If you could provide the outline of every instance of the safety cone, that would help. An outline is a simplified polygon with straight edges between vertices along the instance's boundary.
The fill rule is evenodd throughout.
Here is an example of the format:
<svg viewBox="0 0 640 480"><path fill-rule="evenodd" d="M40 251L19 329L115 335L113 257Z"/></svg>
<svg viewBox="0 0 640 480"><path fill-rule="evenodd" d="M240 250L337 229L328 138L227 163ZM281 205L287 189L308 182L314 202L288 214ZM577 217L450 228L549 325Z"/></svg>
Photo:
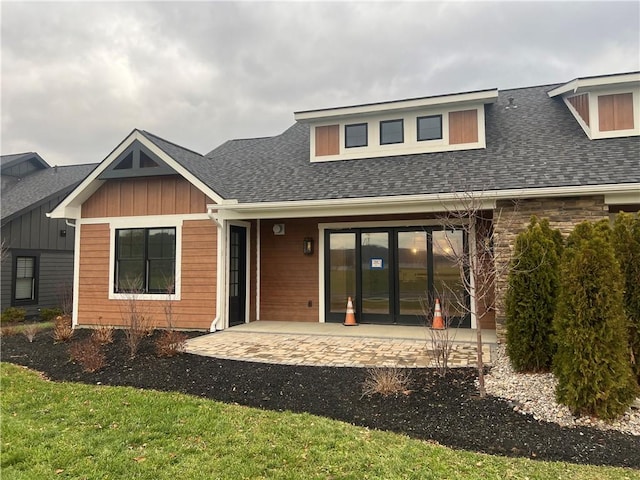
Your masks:
<svg viewBox="0 0 640 480"><path fill-rule="evenodd" d="M345 320L343 324L343 325L348 326L356 326L359 324L356 322L355 315L353 305L351 297L348 297L348 299Z"/></svg>
<svg viewBox="0 0 640 480"><path fill-rule="evenodd" d="M445 327L442 316L440 304L439 299L435 299L435 308L433 321L431 329L435 329L440 330L445 329Z"/></svg>

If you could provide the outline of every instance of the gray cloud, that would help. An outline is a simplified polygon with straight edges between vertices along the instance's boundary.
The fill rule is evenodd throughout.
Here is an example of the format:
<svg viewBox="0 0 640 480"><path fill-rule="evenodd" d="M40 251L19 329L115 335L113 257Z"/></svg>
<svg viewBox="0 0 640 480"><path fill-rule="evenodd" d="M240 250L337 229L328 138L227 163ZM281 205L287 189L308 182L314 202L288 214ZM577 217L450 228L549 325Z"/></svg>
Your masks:
<svg viewBox="0 0 640 480"><path fill-rule="evenodd" d="M93 162L103 159L133 128L143 128L196 151L206 152L228 139L278 134L293 123L293 111L495 87L506 88L561 82L580 76L640 70L640 5L636 2L546 2L356 3L298 2L56 3L4 3L2 9L2 154L34 150L53 164Z"/></svg>

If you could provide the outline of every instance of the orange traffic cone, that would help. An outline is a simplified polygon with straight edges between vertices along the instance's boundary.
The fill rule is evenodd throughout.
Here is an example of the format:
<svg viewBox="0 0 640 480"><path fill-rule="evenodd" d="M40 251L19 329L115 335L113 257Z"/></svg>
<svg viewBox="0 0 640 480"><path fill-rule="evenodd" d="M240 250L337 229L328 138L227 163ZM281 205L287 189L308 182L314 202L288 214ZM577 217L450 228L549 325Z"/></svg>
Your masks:
<svg viewBox="0 0 640 480"><path fill-rule="evenodd" d="M355 316L353 305L351 297L348 297L348 299L345 320L343 324L343 325L348 326L356 326L358 325L356 321Z"/></svg>
<svg viewBox="0 0 640 480"><path fill-rule="evenodd" d="M432 326L431 328L440 330L445 329L445 327L442 316L440 304L439 299L436 299L434 315Z"/></svg>

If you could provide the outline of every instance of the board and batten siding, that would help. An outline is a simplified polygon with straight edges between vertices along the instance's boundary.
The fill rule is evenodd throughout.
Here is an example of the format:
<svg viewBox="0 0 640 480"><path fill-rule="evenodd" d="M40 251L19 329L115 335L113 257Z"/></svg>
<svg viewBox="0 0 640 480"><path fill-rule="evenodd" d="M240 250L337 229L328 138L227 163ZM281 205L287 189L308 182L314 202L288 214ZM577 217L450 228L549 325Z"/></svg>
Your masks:
<svg viewBox="0 0 640 480"><path fill-rule="evenodd" d="M478 142L478 113L476 109L471 110L449 112L449 145L468 143L473 143Z"/></svg>
<svg viewBox="0 0 640 480"><path fill-rule="evenodd" d="M173 328L208 330L216 315L217 229L211 220L184 220L182 227L182 252L176 252L181 256L181 299L172 302L173 320ZM82 224L80 228L79 283L77 321L79 326L109 325L122 326L126 324L127 312L127 300L110 300L109 269L114 268L110 263L110 226L107 222L99 224ZM168 326L164 310L169 299L159 300L136 300L138 308L148 316L154 327L163 328Z"/></svg>
<svg viewBox="0 0 640 480"><path fill-rule="evenodd" d="M153 177L109 180L98 189L82 206L82 218L97 218L127 216L157 215L199 213L206 213L206 203L214 202L181 176L168 176L166 177Z"/></svg>
<svg viewBox="0 0 640 480"><path fill-rule="evenodd" d="M587 126L589 126L590 122L589 113L589 93L585 93L568 98L568 101L575 109Z"/></svg>

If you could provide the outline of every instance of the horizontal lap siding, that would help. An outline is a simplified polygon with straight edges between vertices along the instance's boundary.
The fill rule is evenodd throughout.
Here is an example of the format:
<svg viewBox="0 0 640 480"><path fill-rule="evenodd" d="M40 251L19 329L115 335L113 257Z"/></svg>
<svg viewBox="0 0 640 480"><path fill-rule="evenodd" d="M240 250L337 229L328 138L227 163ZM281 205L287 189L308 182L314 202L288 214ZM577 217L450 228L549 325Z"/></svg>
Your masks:
<svg viewBox="0 0 640 480"><path fill-rule="evenodd" d="M98 189L82 206L82 218L97 218L127 216L136 216L199 213L206 213L206 203L214 203L200 191L183 178L178 176L155 177L109 180Z"/></svg>
<svg viewBox="0 0 640 480"><path fill-rule="evenodd" d="M208 330L216 314L216 226L209 220L184 221L182 229L182 245L181 300L172 302L173 318L174 327L179 328ZM110 232L108 224L81 225L80 274L78 312L78 321L80 325L95 325L100 324L122 326L125 322L128 309L126 300L109 300L109 269L113 268L109 263L109 242ZM167 327L164 309L168 300L138 300L138 306L143 313L149 317L154 327Z"/></svg>

